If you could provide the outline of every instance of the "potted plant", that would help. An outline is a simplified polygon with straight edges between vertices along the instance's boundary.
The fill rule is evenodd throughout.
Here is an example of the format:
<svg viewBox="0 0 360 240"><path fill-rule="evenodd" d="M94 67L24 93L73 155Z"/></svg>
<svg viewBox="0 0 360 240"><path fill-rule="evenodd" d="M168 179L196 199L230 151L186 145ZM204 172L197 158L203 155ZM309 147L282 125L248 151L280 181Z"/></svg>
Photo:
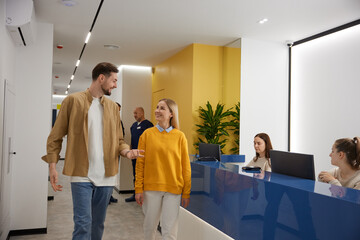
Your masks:
<svg viewBox="0 0 360 240"><path fill-rule="evenodd" d="M224 148L225 144L228 139L223 137L229 136L227 129L231 124L227 120L226 122L226 118L232 114L231 109L225 110L223 104L218 103L214 111L212 106L208 101L205 108L199 106L199 117L203 120L202 124L196 124L198 129L196 130L200 136L198 138L198 142L194 144L198 149L198 143L202 142L214 144L219 144L222 150Z"/></svg>
<svg viewBox="0 0 360 240"><path fill-rule="evenodd" d="M240 102L238 102L235 106L235 110L233 111L231 111L231 116L234 117L230 120L229 125L231 131L232 129L235 138L234 143L235 143L235 147L231 148L230 151L234 154L239 154L239 133L240 115Z"/></svg>

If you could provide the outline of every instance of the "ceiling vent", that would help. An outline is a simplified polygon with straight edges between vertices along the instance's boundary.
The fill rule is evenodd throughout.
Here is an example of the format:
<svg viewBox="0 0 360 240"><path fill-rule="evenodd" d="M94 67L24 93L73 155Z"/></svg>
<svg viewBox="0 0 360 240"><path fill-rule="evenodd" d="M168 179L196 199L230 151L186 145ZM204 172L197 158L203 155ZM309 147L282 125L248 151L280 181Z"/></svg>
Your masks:
<svg viewBox="0 0 360 240"><path fill-rule="evenodd" d="M6 0L6 25L9 32L16 46L27 46L35 42L36 38L36 22L35 18L34 5L32 0Z"/></svg>

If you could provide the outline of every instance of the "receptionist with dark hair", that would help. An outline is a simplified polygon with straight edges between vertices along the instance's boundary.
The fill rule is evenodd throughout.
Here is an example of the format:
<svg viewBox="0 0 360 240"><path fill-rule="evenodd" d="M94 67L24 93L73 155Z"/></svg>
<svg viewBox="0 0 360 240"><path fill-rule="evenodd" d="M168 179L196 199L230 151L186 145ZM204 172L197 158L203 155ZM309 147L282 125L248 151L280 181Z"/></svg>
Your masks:
<svg viewBox="0 0 360 240"><path fill-rule="evenodd" d="M354 139L346 138L336 140L332 147L332 151L329 155L331 158L331 164L338 167L328 171L321 171L318 177L319 181L328 183L336 185L360 190L360 138L358 137L352 138Z"/></svg>
<svg viewBox="0 0 360 240"><path fill-rule="evenodd" d="M272 148L273 150L271 141L269 136L265 133L259 133L255 135L254 140L254 147L256 154L256 156L251 160L247 166L254 166L259 167L264 171L271 171L270 155L270 151Z"/></svg>

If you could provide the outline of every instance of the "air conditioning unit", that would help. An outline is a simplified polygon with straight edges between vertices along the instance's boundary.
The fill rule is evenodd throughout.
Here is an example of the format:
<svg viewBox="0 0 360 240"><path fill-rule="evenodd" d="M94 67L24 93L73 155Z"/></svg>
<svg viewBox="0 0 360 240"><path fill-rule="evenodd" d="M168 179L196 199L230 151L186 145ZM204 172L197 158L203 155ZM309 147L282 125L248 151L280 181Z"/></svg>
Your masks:
<svg viewBox="0 0 360 240"><path fill-rule="evenodd" d="M16 46L27 46L35 42L36 38L36 22L34 9L34 5L32 0L6 0L6 25L9 32Z"/></svg>

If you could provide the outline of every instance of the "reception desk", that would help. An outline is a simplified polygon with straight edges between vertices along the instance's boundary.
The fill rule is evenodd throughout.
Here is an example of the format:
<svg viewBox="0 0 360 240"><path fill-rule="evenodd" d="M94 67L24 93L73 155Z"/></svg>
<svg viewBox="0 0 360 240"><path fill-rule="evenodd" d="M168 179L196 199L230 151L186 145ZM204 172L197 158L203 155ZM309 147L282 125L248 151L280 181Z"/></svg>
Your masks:
<svg viewBox="0 0 360 240"><path fill-rule="evenodd" d="M192 162L192 190L190 204L187 210L222 232L234 239L300 239L360 239L360 191L309 180L296 178L269 172L259 173L243 172L239 166L230 163L210 162Z"/></svg>

